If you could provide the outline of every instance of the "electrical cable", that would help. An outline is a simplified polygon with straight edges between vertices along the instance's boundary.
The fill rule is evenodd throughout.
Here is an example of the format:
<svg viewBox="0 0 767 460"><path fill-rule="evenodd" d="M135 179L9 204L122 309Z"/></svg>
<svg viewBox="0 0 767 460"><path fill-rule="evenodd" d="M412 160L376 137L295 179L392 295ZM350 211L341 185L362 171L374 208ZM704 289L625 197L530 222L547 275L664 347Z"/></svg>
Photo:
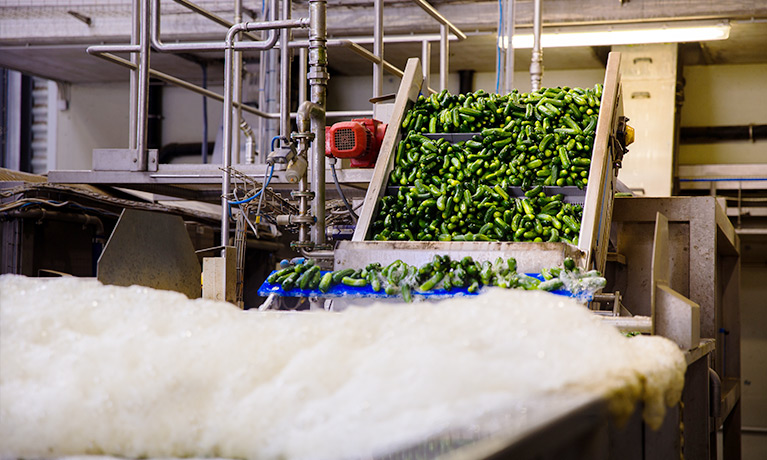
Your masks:
<svg viewBox="0 0 767 460"><path fill-rule="evenodd" d="M247 198L241 200L233 201L228 201L229 205L242 204L247 203L260 196L270 182L273 176L274 169L274 165L271 165L269 169L268 176L265 181L263 185L261 190L255 194ZM266 172L265 175L266 178Z"/></svg>
<svg viewBox="0 0 767 460"><path fill-rule="evenodd" d="M260 195L255 218L256 224L260 223L260 214L266 187L271 179L271 172L273 172L274 166L272 164L270 175L268 181L266 178L266 171L265 174L265 179Z"/></svg>
<svg viewBox="0 0 767 460"><path fill-rule="evenodd" d="M334 159L330 163L331 170L335 186L339 194L351 217L354 223L356 224L358 220L358 216L354 211L352 207L347 200L342 190L337 176Z"/></svg>

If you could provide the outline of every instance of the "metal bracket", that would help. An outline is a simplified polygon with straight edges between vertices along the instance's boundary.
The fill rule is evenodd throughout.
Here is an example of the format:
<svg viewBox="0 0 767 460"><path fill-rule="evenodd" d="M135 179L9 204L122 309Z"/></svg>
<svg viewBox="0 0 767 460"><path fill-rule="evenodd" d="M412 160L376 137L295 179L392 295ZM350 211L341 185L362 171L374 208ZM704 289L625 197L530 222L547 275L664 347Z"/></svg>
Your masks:
<svg viewBox="0 0 767 460"><path fill-rule="evenodd" d="M308 142L312 142L315 138L315 134L311 132L300 133L298 132L295 132L291 133L291 140L298 142L304 140Z"/></svg>
<svg viewBox="0 0 767 460"><path fill-rule="evenodd" d="M668 284L671 278L669 258L669 241L668 218L660 213L656 213L656 221L653 246L651 269L651 301L652 333L665 337L675 342L684 350L696 348L700 342L700 306L672 289Z"/></svg>
<svg viewBox="0 0 767 460"><path fill-rule="evenodd" d="M623 156L628 152L627 146L633 142L633 128L627 125L629 118L621 115L618 120L618 124L616 130L615 135L611 137L611 143L614 150L614 166L616 170L621 168Z"/></svg>
<svg viewBox="0 0 767 460"><path fill-rule="evenodd" d="M310 200L313 200L315 196L315 193L311 191L291 191L290 193L292 198L299 198L304 197Z"/></svg>
<svg viewBox="0 0 767 460"><path fill-rule="evenodd" d="M310 241L302 242L296 241L294 241L290 243L291 248L298 249L312 249L315 247L314 243Z"/></svg>
<svg viewBox="0 0 767 460"><path fill-rule="evenodd" d="M136 149L93 149L92 169L95 171L139 171L138 167L139 161L139 151ZM147 152L147 172L156 172L158 169L158 150L150 148Z"/></svg>

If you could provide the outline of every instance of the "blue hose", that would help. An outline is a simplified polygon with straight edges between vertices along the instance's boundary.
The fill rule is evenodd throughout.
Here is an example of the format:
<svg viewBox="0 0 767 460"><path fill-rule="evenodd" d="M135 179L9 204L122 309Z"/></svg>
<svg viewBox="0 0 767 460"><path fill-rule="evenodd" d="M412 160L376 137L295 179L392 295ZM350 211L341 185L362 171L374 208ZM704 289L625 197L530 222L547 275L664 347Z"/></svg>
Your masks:
<svg viewBox="0 0 767 460"><path fill-rule="evenodd" d="M272 178L274 170L274 164L270 168L267 180L265 182L261 190L252 196L248 198L242 200L236 201L227 201L231 205L237 205L247 203L260 196L270 182Z"/></svg>

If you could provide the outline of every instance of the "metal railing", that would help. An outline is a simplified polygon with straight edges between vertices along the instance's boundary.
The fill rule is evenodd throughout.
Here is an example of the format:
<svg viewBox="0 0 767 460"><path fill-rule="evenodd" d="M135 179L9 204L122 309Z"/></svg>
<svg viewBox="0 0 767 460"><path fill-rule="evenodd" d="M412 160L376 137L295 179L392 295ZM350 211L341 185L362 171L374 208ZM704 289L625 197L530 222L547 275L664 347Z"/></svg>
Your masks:
<svg viewBox="0 0 767 460"><path fill-rule="evenodd" d="M280 138L290 139L290 117L297 116L306 126L305 113L290 114L290 69L289 48L309 48L308 58L311 64L302 77L312 84L311 103L321 108L312 112L311 130L316 136L312 146L313 168L312 188L316 188L311 212L319 220L324 212L324 162L324 121L327 116L368 115L368 111L325 112L326 62L326 46L344 47L374 64L373 86L376 97L381 95L384 70L401 78L404 72L383 58L383 0L374 0L376 23L373 40L373 53L350 39L327 40L326 34L325 1L310 0L310 18L291 19L291 0L283 0L281 19L277 18L277 0L270 0L269 19L263 22L241 22L242 5L240 0L235 1L235 23L231 22L187 0L173 0L178 4L228 29L225 41L211 41L164 43L161 39L161 0L132 0L131 44L97 45L87 48L88 53L127 68L131 71L130 94L130 125L129 148L133 153L137 171L148 171L147 128L148 96L149 77L153 77L224 103L224 118L222 192L222 245L227 246L229 230L228 202L231 183L232 150L239 151L239 135L233 135L242 125L241 110L266 119L280 119ZM273 49L279 43L281 58L280 113L269 113L243 104L241 98L241 52L248 50L263 51ZM150 49L163 53L182 53L206 51L223 51L225 57L224 96L166 73L150 68ZM449 33L453 33L461 41L467 36L424 0L413 1L440 23L440 89L446 89L448 77ZM290 42L289 29L311 27L308 42ZM312 232L312 240L317 244L324 243L324 226L318 222ZM421 42L425 58L430 58L430 41L418 36L412 36L412 42ZM131 53L130 61L113 53ZM254 31L267 31L264 37L255 36ZM425 89L434 92L426 83Z"/></svg>

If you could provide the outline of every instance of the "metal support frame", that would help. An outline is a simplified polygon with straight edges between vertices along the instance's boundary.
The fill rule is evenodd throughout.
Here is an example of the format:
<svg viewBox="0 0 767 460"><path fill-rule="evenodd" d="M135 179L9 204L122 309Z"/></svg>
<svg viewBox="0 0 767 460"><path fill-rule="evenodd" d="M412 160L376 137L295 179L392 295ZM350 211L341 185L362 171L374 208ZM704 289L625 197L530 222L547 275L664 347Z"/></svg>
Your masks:
<svg viewBox="0 0 767 460"><path fill-rule="evenodd" d="M374 0L375 19L374 22L374 37L373 54L380 60L373 63L373 97L378 97L382 95L383 77L383 67L381 63L384 55L383 28L383 0Z"/></svg>
<svg viewBox="0 0 767 460"><path fill-rule="evenodd" d="M148 5L145 1L141 6L140 11L138 68L137 79L137 86L138 92L136 102L136 111L130 115L133 115L136 130L135 138L136 150L137 170L146 172L148 163L147 152L147 126L148 104L149 75L150 55L149 30L149 9Z"/></svg>
<svg viewBox="0 0 767 460"><path fill-rule="evenodd" d="M440 90L445 90L448 86L449 56L449 45L448 32L449 28L446 24L442 24L440 27L441 40L440 38Z"/></svg>
<svg viewBox="0 0 767 460"><path fill-rule="evenodd" d="M543 54L541 46L542 22L542 0L534 0L534 23L533 27L534 39L534 43L530 68L531 86L532 91L537 91L541 86L541 81L543 73Z"/></svg>
<svg viewBox="0 0 767 460"><path fill-rule="evenodd" d="M504 0L503 15L504 13L502 35L506 46L505 50L502 54L503 62L501 63L502 67L503 82L502 87L502 93L507 93L511 92L514 86L514 68L515 58L514 53L513 40L515 21L515 0Z"/></svg>
<svg viewBox="0 0 767 460"><path fill-rule="evenodd" d="M221 246L228 246L229 220L228 199L231 188L231 172L230 168L232 159L232 129L233 107L235 107L233 100L233 80L235 43L234 38L237 33L243 31L304 27L308 26L308 21L303 18L295 20L284 19L270 23L258 23L246 22L233 25L229 30L226 36L225 43L226 47L225 52L223 126L223 147L222 151L223 161L221 206L222 204L221 225ZM289 133L289 112L288 99L282 99L283 105L281 109L281 127L285 133ZM287 34L283 34L284 45L282 49L287 50Z"/></svg>
<svg viewBox="0 0 767 460"><path fill-rule="evenodd" d="M431 72L431 43L426 40L422 41L422 46L423 86L428 88L430 84Z"/></svg>

